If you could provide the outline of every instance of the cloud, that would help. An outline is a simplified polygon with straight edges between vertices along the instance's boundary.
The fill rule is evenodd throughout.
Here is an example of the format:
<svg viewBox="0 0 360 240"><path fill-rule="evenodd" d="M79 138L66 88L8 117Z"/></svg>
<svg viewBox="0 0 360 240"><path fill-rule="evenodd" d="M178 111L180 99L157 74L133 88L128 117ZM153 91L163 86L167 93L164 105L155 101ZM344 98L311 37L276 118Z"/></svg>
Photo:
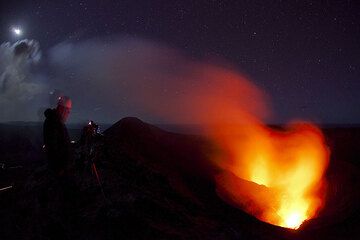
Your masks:
<svg viewBox="0 0 360 240"><path fill-rule="evenodd" d="M53 47L49 52L49 66L55 77L50 83L50 87L60 89L73 99L74 106L72 116L72 121L78 121L82 119L91 118L97 121L114 122L125 116L137 116L149 121L176 122L205 122L212 118L213 122L224 118L238 120L248 114L263 118L270 114L265 94L243 75L233 69L192 59L178 51L151 41L131 38L120 38L115 41L90 40L76 43L64 42Z"/></svg>
<svg viewBox="0 0 360 240"><path fill-rule="evenodd" d="M39 65L41 54L38 41L32 40L22 40L13 44L7 43L2 44L0 50L0 104L1 110L0 121L27 120L41 120L42 116L41 109L45 107L54 107L54 99L59 95L66 95L71 97L73 101L73 109L69 120L73 122L81 122L90 119L100 122L112 123L126 116L135 116L151 122L192 123L208 123L222 120L233 121L244 120L249 115L263 118L270 114L266 95L246 77L235 70L224 65L210 63L195 59L165 45L143 39L120 37L112 41L96 39L73 43L69 42L62 42L49 49Z"/></svg>
<svg viewBox="0 0 360 240"><path fill-rule="evenodd" d="M25 120L34 120L33 111L37 111L35 109L28 106L36 106L33 104L29 104L29 103L38 101L37 97L39 97L47 87L42 82L42 76L32 72L33 66L40 62L41 54L38 42L26 39L13 43L15 44L3 43L0 47L0 106L1 110L0 121Z"/></svg>

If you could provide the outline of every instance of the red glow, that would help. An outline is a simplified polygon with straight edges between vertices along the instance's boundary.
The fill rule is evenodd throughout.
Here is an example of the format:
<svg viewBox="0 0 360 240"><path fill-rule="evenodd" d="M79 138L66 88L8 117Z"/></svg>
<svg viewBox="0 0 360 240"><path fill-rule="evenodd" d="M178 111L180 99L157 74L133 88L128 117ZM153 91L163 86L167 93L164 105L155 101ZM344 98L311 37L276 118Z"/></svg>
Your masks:
<svg viewBox="0 0 360 240"><path fill-rule="evenodd" d="M225 201L248 212L261 220L272 224L295 229L299 227L303 221L315 217L320 208L324 205L324 187L325 181L323 177L328 163L329 153L320 130L314 125L306 123L291 124L286 131L272 130L261 121L271 113L266 95L254 84L245 77L231 70L211 65L191 62L187 62L180 68L171 71L174 79L168 80L167 76L159 75L151 88L140 88L141 103L170 122L191 123L198 123L204 126L204 133L221 149L222 153L210 156L211 162L220 168L221 173L214 177L220 197ZM182 58L175 61L181 62Z"/></svg>

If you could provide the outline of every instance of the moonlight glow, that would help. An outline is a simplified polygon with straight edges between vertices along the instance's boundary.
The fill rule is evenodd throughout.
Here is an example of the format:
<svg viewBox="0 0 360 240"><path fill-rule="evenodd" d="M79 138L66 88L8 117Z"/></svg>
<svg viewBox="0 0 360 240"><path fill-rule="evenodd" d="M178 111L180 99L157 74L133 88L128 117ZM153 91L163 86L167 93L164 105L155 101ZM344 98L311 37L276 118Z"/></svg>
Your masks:
<svg viewBox="0 0 360 240"><path fill-rule="evenodd" d="M13 33L17 36L23 35L22 34L22 30L21 29L17 27L13 27L12 30Z"/></svg>

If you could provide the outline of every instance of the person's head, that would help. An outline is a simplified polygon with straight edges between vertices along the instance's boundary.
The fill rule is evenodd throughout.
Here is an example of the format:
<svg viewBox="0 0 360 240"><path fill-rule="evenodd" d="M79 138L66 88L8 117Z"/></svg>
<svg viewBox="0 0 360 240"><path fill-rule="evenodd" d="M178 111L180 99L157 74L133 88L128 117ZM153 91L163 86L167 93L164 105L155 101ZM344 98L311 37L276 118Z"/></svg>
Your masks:
<svg viewBox="0 0 360 240"><path fill-rule="evenodd" d="M57 113L60 118L60 119L64 124L67 120L68 116L69 116L72 105L72 102L70 98L66 96L63 96L58 98L57 108L56 109Z"/></svg>

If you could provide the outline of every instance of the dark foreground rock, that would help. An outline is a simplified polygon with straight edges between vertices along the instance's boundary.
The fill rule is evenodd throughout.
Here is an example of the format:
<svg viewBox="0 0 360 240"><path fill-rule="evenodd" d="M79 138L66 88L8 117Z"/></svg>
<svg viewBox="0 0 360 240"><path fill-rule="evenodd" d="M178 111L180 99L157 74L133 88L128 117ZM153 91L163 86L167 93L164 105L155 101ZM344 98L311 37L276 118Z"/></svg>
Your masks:
<svg viewBox="0 0 360 240"><path fill-rule="evenodd" d="M145 123L135 118L125 118L115 124L104 133L104 138L100 141L96 161L103 188L102 192L88 165L82 172L72 168L68 178L54 179L48 175L44 166L29 169L21 175L23 180L14 190L3 192L0 196L0 239L357 239L360 233L356 227L360 222L360 216L357 204L359 189L358 171L350 164L331 165L328 174L331 183L329 194L329 206L319 218L307 223L302 231L292 231L264 223L243 212L224 203L217 195L211 178L219 169L208 163L207 157L213 152L218 150L203 137L170 133Z"/></svg>

